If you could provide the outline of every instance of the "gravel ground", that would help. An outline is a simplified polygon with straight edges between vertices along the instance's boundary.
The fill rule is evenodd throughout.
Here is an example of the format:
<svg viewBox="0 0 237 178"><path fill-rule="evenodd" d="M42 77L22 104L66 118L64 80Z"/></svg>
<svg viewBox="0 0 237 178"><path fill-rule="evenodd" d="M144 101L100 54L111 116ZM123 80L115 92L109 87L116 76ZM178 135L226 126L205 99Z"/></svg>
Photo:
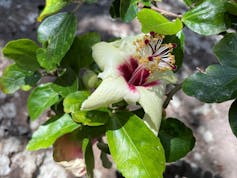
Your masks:
<svg viewBox="0 0 237 178"><path fill-rule="evenodd" d="M232 102L227 102L220 104L205 104L200 102L194 98L187 96L180 91L173 99L167 110L167 115L178 118L193 130L195 137L197 141L194 150L187 155L184 159L175 163L168 165L165 175L166 178L177 178L181 177L194 178L209 178L214 177L233 178L237 178L237 140L233 135L228 124L228 108ZM34 122L29 122L26 110L26 100L28 93L22 92L18 92L13 95L6 95L0 92L0 178L73 178L73 176L62 168L53 162L51 149L34 152L29 152L25 150L25 146L32 133L44 119L40 119ZM43 0L34 1L28 0L0 0L0 49L11 39L26 38L36 39L36 32L37 24L35 19L42 8L44 4ZM97 4L89 6L83 6L78 13L79 26L78 33L82 33L86 31L99 31L104 39L114 36L116 37L139 33L140 29L139 24L135 21L131 24L126 24L115 21L110 18L108 14L108 8L110 0L100 0ZM195 71L197 67L205 69L206 66L217 62L211 50L218 37L214 36L210 37L202 37L186 29L185 28L186 42L184 65L178 74L181 80ZM186 10L180 0L175 3L175 8L172 1L164 0L164 4L163 8L177 13ZM95 171L95 178L110 178L115 177L114 169L110 170L102 169L98 160L98 167ZM0 55L0 75L8 62Z"/></svg>

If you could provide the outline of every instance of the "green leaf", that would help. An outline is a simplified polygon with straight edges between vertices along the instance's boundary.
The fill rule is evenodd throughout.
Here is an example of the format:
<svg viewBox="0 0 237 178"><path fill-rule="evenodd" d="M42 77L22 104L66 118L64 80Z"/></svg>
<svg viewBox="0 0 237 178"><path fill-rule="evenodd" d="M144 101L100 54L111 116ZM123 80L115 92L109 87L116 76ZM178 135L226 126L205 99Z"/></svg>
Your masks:
<svg viewBox="0 0 237 178"><path fill-rule="evenodd" d="M93 111L84 111L72 113L72 117L74 121L81 123L84 125L93 126L98 126L103 125L108 121L110 117L107 112L95 110Z"/></svg>
<svg viewBox="0 0 237 178"><path fill-rule="evenodd" d="M49 120L44 124L39 127L34 133L32 136L32 138L29 142L27 146L27 149L30 150L36 150L44 148L47 148L53 144L56 140L58 138L62 136L67 133L69 133L81 126L74 122L68 114L66 114L62 116L61 117L57 116Z"/></svg>
<svg viewBox="0 0 237 178"><path fill-rule="evenodd" d="M237 100L235 100L232 104L229 110L229 120L230 126L232 130L232 131L237 138Z"/></svg>
<svg viewBox="0 0 237 178"><path fill-rule="evenodd" d="M27 105L29 114L32 120L34 120L40 116L45 110L59 101L59 97L58 93L54 90L52 88L51 83L47 83L49 84L43 84L35 88L31 93L28 98L28 100Z"/></svg>
<svg viewBox="0 0 237 178"><path fill-rule="evenodd" d="M95 165L94 160L94 156L92 148L92 145L89 139L88 138L84 138L82 142L82 148L85 161L87 174L87 178L92 178L94 177L93 172Z"/></svg>
<svg viewBox="0 0 237 178"><path fill-rule="evenodd" d="M217 103L229 100L235 98L237 95L237 69L231 67L219 65L212 65L207 68L205 72L198 72L192 75L185 80L182 87L184 92L188 95L193 96L204 102L211 103L217 102Z"/></svg>
<svg viewBox="0 0 237 178"><path fill-rule="evenodd" d="M63 97L65 97L69 94L74 92L78 90L78 80L74 71L69 68L67 68L64 74L58 78L56 80L52 85L53 90Z"/></svg>
<svg viewBox="0 0 237 178"><path fill-rule="evenodd" d="M137 4L139 3L143 3L146 6L150 6L151 4L151 0L114 0L110 8L110 11L111 17L115 18L119 18L123 21L125 22L129 22L133 20L136 16L138 12L139 9Z"/></svg>
<svg viewBox="0 0 237 178"><path fill-rule="evenodd" d="M39 48L37 44L33 41L29 39L17 39L19 40L14 40L7 43L5 47L3 48L2 52L4 56L15 61L16 64L20 67L24 69L29 70L35 71L39 69L40 67L39 63L37 62L36 55L36 50Z"/></svg>
<svg viewBox="0 0 237 178"><path fill-rule="evenodd" d="M165 36L165 38L163 42L164 43L175 43L177 45L176 48L174 48L172 53L175 55L175 64L177 67L176 71L182 66L184 54L184 34L181 30L180 32L176 34L178 35L171 35L173 36L169 35Z"/></svg>
<svg viewBox="0 0 237 178"><path fill-rule="evenodd" d="M91 47L96 43L100 41L101 39L99 34L94 32L88 32L88 33L75 37L75 38L72 45L70 49L65 56L62 62L65 65L67 65L71 67L74 71L78 73L80 70L80 68L87 67L93 62L92 53L92 49Z"/></svg>
<svg viewBox="0 0 237 178"><path fill-rule="evenodd" d="M161 144L159 140L150 129L149 130L142 120L135 115L128 113L120 112L113 115L109 122L108 129L106 133L107 138L111 154L115 162L117 167L122 173L124 177L129 178L139 177L140 178L162 178L162 175L165 168L165 158L164 151Z"/></svg>
<svg viewBox="0 0 237 178"><path fill-rule="evenodd" d="M227 12L233 15L237 15L237 2L236 2L233 0L229 0L225 2L225 8Z"/></svg>
<svg viewBox="0 0 237 178"><path fill-rule="evenodd" d="M44 47L37 50L37 59L41 66L42 67L46 69L47 71L51 71L55 70L69 49L73 42L75 33L77 28L77 21L76 16L70 13L59 13L57 14L49 17L43 21L40 25L38 29L38 40L42 43Z"/></svg>
<svg viewBox="0 0 237 178"><path fill-rule="evenodd" d="M224 65L230 66L237 67L237 34L235 33L229 33L231 34L226 34L222 40L214 47L214 51L219 60L220 63Z"/></svg>
<svg viewBox="0 0 237 178"><path fill-rule="evenodd" d="M46 0L46 5L45 7L37 19L40 22L46 17L55 13L59 11L67 5L72 0Z"/></svg>
<svg viewBox="0 0 237 178"><path fill-rule="evenodd" d="M23 69L19 67L15 64L13 64L9 66L4 70L2 77L0 77L0 89L5 93L11 94L15 92L19 89L28 89L32 88L28 85L33 85L39 80L41 76L37 73L35 73L32 71Z"/></svg>
<svg viewBox="0 0 237 178"><path fill-rule="evenodd" d="M64 100L63 104L64 108L64 112L67 113L71 113L80 112L81 105L86 98L87 100L87 96L88 97L90 93L86 91L78 91L73 93L72 93L67 96Z"/></svg>
<svg viewBox="0 0 237 178"><path fill-rule="evenodd" d="M159 137L162 144L164 148L167 162L173 162L183 157L189 152L193 149L195 142L195 138L193 137L192 130L185 126L183 123L176 119L172 118L169 118L162 121L161 126L159 132Z"/></svg>
<svg viewBox="0 0 237 178"><path fill-rule="evenodd" d="M147 33L153 31L160 34L168 35L172 35L178 33L183 27L182 22L177 18L176 20L172 21L170 21L164 17L164 16L153 10L149 9L142 9L137 15L138 19L140 22L142 26L142 32Z"/></svg>
<svg viewBox="0 0 237 178"><path fill-rule="evenodd" d="M138 8L136 4L132 2L134 1L132 0L114 0L111 7L110 6L110 11L111 17L116 18L120 18L125 22L129 22L136 17L137 11L138 13Z"/></svg>
<svg viewBox="0 0 237 178"><path fill-rule="evenodd" d="M210 35L217 34L226 30L225 19L225 17L224 0L206 0L191 10L186 12L183 16L182 20L188 28L189 28L193 31L202 35Z"/></svg>

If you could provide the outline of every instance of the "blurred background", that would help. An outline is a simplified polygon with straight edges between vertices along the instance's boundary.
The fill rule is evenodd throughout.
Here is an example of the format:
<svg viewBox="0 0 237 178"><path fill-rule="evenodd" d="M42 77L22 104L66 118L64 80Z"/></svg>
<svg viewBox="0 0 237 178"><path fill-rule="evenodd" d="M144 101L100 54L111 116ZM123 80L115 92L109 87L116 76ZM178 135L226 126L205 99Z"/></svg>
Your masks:
<svg viewBox="0 0 237 178"><path fill-rule="evenodd" d="M179 178L183 177L190 178L237 178L237 139L233 136L228 123L228 111L231 101L219 104L204 104L194 98L186 96L181 90L174 97L167 109L167 115L170 117L178 118L193 130L196 140L196 144L193 150L185 157L180 161L167 165L167 169L164 175L165 178ZM33 132L43 122L43 118L32 122L29 121L26 108L26 102L28 93L20 91L12 95L5 95L0 90L0 178L73 178L73 175L67 172L53 161L51 149L32 152L27 151L25 147ZM0 51L8 41L21 38L30 38L36 40L36 31L38 24L36 21L37 16L44 6L44 0L0 0ZM98 0L95 4L82 6L77 13L79 25L77 34L79 34L89 31L96 31L101 33L103 40L113 37L126 37L124 36L140 33L141 29L139 23L135 20L129 24L122 23L114 20L109 16L109 8L112 0ZM184 28L185 37L185 51L184 64L178 73L181 83L181 80L196 71L196 68L204 69L210 64L217 63L216 59L212 51L212 46L221 38L217 36L203 37ZM95 173L95 178L107 178L122 177L115 170L115 166L110 170L102 168L99 158L98 150L94 150L97 158ZM181 14L187 10L181 0L163 0L161 7L166 10ZM2 74L3 70L9 63L0 53L0 77Z"/></svg>

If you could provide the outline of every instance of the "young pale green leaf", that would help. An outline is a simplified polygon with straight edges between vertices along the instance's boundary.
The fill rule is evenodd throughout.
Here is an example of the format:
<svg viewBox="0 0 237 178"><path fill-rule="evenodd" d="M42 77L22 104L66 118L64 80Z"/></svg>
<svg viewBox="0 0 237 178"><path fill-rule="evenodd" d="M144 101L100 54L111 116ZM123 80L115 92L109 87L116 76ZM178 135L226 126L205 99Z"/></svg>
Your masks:
<svg viewBox="0 0 237 178"><path fill-rule="evenodd" d="M132 178L136 177L143 178L162 178L162 175L165 168L165 157L163 148L159 140L150 129L148 129L144 122L139 118L135 115L128 113L124 112L120 112L113 115L111 119L109 119L108 129L106 133L107 138L111 154L118 168L126 178Z"/></svg>
<svg viewBox="0 0 237 178"><path fill-rule="evenodd" d="M39 63L37 62L36 55L36 50L39 48L37 44L33 41L29 39L17 39L19 40L14 40L7 43L7 45L3 48L2 52L4 56L15 61L16 64L20 67L24 69L29 70L35 71L39 69L40 67Z"/></svg>
<svg viewBox="0 0 237 178"><path fill-rule="evenodd" d="M64 108L64 112L69 113L81 112L80 111L81 105L84 100L89 96L89 92L87 91L78 91L70 94L64 99L63 104Z"/></svg>
<svg viewBox="0 0 237 178"><path fill-rule="evenodd" d="M232 130L232 131L237 138L237 100L235 100L232 104L229 110L229 120L230 126Z"/></svg>
<svg viewBox="0 0 237 178"><path fill-rule="evenodd" d="M85 161L87 174L87 178L93 178L94 176L93 171L95 166L94 157L91 141L90 142L89 138L84 138L82 142L82 148Z"/></svg>
<svg viewBox="0 0 237 178"><path fill-rule="evenodd" d="M15 64L13 64L9 66L4 70L2 77L0 77L0 88L4 93L11 94L15 92L19 89L27 90L31 88L30 86L31 84L33 85L39 80L41 76L37 73L31 72L33 71L23 69L19 67Z"/></svg>
<svg viewBox="0 0 237 178"><path fill-rule="evenodd" d="M69 65L74 71L79 72L80 68L89 66L92 62L93 60L92 55L92 51L91 47L96 43L100 41L101 39L99 34L94 32L90 32L76 37L75 38L72 45L70 49L67 53L62 62L65 65Z"/></svg>
<svg viewBox="0 0 237 178"><path fill-rule="evenodd" d="M30 150L36 150L50 147L56 140L58 138L62 136L67 133L69 133L80 127L80 125L74 122L68 114L64 114L62 117L57 116L49 120L44 124L39 127L38 130L36 130L32 136L32 138L29 142L27 146L27 149Z"/></svg>
<svg viewBox="0 0 237 178"><path fill-rule="evenodd" d="M170 21L164 17L164 16L153 10L149 9L142 9L137 15L138 19L140 22L142 26L142 32L147 33L153 31L160 34L168 35L172 35L177 33L182 30L183 26L181 20L177 18L176 20L172 21Z"/></svg>
<svg viewBox="0 0 237 178"><path fill-rule="evenodd" d="M225 17L224 0L206 0L194 8L184 14L182 20L188 28L189 28L193 31L202 35L210 35L217 34L226 30Z"/></svg>
<svg viewBox="0 0 237 178"><path fill-rule="evenodd" d="M69 4L71 0L46 0L46 5L45 7L37 19L40 22L46 17L55 13L59 11L63 8L68 4Z"/></svg>
<svg viewBox="0 0 237 178"><path fill-rule="evenodd" d="M235 98L237 93L237 69L231 67L219 65L212 65L207 68L205 72L198 72L192 75L185 80L182 87L184 92L188 95L193 96L200 100L204 102L210 103L214 103L217 102L217 103L229 100Z"/></svg>
<svg viewBox="0 0 237 178"><path fill-rule="evenodd" d="M38 39L42 44L43 42L43 48L39 48L37 51L37 59L40 64L40 66L44 68L48 71L52 71L56 69L56 68L60 63L63 58L69 49L73 42L75 33L77 28L77 21L75 15L70 13L59 13L57 14L49 17L43 21L40 25L38 29Z"/></svg>
<svg viewBox="0 0 237 178"><path fill-rule="evenodd" d="M59 95L52 87L52 83L47 83L49 84L44 84L37 87L32 91L28 98L28 100L27 105L29 114L31 119L34 120L40 116L43 112L51 106L56 103L60 100Z"/></svg>
<svg viewBox="0 0 237 178"><path fill-rule="evenodd" d="M108 113L103 111L93 110L95 111L84 111L72 113L72 117L74 121L81 123L84 125L93 126L98 126L103 125L108 121L110 117Z"/></svg>
<svg viewBox="0 0 237 178"><path fill-rule="evenodd" d="M214 51L219 60L220 63L224 65L237 67L237 34L235 33L229 33L231 34L226 34L222 40L214 47Z"/></svg>
<svg viewBox="0 0 237 178"><path fill-rule="evenodd" d="M159 132L159 137L162 144L164 148L167 162L173 162L183 157L189 152L193 149L195 142L195 138L193 137L192 130L185 126L183 123L176 119L172 118L169 118L162 121L161 126Z"/></svg>

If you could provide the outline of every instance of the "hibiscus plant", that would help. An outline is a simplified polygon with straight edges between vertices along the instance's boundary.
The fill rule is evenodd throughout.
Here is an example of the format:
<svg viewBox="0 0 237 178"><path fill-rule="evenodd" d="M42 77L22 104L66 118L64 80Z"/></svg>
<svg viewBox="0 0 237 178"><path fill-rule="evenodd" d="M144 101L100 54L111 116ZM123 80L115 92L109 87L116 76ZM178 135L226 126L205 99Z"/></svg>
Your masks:
<svg viewBox="0 0 237 178"><path fill-rule="evenodd" d="M96 145L100 151L100 157L104 167L110 168L112 164L109 159L110 155L116 167L126 178L140 177L145 178L162 178L166 163L175 161L185 156L194 147L195 141L191 130L176 118L166 118L165 110L174 94L181 89L187 94L207 103L222 102L237 98L237 3L233 0L183 0L188 10L182 14L176 14L160 8L161 3L156 0L113 0L110 10L111 17L127 23L135 19L139 21L142 27L140 34L117 39L110 39L102 40L98 32L86 32L82 34L76 34L78 28L75 13L83 3L97 3L96 0L46 0L46 5L38 18L37 41L25 38L11 41L6 44L2 51L5 58L15 61L5 69L0 79L1 90L6 93L11 94L19 90L30 91L27 103L29 116L32 121L40 117L44 112L48 111L47 121L34 132L27 146L28 150L38 150L53 146L53 157L57 163L72 171L77 176L84 176L93 177L94 162L93 149ZM205 71L199 71L188 77L183 81L178 80L176 72L182 69L182 61L184 54L184 26L201 35L220 35L221 39L213 49L219 63L208 67ZM230 124L234 134L237 135L237 124L236 115L237 103L236 100L231 106L229 114ZM63 8L75 3L75 7L72 11Z"/></svg>

